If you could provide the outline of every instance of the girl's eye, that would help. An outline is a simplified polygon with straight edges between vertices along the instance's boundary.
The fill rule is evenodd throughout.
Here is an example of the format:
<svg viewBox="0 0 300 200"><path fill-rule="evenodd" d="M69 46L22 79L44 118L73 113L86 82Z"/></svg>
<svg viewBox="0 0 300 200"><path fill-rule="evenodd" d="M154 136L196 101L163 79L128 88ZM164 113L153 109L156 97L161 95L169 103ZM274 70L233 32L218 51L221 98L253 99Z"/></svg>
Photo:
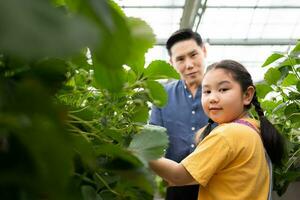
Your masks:
<svg viewBox="0 0 300 200"><path fill-rule="evenodd" d="M224 92L230 89L227 88L222 88L218 91L223 92Z"/></svg>
<svg viewBox="0 0 300 200"><path fill-rule="evenodd" d="M205 90L204 89L203 94L209 94L211 92L209 90Z"/></svg>

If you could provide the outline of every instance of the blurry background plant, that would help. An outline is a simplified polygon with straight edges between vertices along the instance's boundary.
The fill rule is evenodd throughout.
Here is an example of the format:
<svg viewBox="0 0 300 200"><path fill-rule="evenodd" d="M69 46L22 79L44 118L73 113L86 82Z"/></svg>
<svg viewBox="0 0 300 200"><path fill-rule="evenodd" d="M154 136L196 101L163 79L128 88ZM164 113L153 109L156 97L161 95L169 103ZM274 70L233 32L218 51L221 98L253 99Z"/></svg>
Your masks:
<svg viewBox="0 0 300 200"><path fill-rule="evenodd" d="M298 42L294 49L288 52L277 52L268 57L262 67L269 67L269 68L264 77L264 82L256 85L257 89L258 95L262 103L262 107L266 112L266 116L271 120L286 139L287 150L284 161L283 166L275 166L274 171L274 191L275 189L280 197L287 189L289 183L300 180L300 66L300 42Z"/></svg>
<svg viewBox="0 0 300 200"><path fill-rule="evenodd" d="M8 1L0 1L0 165L0 199L99 199L153 199L154 178L147 168L147 160L161 157L167 145L167 137L163 128L145 125L148 117L150 102L162 107L167 101L167 95L157 79L179 78L178 74L170 65L163 61L154 61L145 68L145 52L154 45L155 38L150 27L144 22L138 19L126 17L115 3L111 1L81 0L54 0L50 1L28 0L12 0Z"/></svg>

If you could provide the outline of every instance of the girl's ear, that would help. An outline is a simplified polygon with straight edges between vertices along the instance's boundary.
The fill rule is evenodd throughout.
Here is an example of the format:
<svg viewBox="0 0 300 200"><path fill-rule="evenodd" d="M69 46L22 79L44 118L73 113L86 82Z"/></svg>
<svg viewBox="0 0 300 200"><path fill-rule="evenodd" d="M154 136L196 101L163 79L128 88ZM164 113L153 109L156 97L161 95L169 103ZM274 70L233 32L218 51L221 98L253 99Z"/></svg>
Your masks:
<svg viewBox="0 0 300 200"><path fill-rule="evenodd" d="M255 92L255 88L253 86L249 86L245 92L244 93L243 98L243 102L245 106L248 105L250 105L253 98Z"/></svg>

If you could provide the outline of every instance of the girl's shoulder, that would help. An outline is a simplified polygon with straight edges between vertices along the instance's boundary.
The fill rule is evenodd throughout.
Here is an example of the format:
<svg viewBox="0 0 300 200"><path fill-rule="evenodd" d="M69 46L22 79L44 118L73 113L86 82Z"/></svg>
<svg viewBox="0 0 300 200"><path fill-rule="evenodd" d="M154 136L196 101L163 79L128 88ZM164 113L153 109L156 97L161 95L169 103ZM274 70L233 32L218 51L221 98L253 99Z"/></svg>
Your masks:
<svg viewBox="0 0 300 200"><path fill-rule="evenodd" d="M212 130L211 134L220 134L226 136L226 137L231 136L237 136L241 135L244 136L248 135L252 135L253 133L258 134L259 132L260 126L259 128L259 123L257 120L249 118L245 119L242 120L246 123L236 122L225 123L221 124Z"/></svg>

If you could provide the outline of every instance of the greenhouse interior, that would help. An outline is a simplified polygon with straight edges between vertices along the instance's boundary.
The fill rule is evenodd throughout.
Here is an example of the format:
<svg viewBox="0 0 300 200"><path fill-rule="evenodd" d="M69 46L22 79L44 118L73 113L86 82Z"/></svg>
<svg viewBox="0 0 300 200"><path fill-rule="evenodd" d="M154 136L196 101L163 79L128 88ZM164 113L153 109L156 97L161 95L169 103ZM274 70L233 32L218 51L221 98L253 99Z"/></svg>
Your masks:
<svg viewBox="0 0 300 200"><path fill-rule="evenodd" d="M165 200L228 199L251 200L257 199L298 200L300 193L300 0L156 0L10 0L0 2L0 164L0 200ZM193 192L184 189L193 188Z"/></svg>

